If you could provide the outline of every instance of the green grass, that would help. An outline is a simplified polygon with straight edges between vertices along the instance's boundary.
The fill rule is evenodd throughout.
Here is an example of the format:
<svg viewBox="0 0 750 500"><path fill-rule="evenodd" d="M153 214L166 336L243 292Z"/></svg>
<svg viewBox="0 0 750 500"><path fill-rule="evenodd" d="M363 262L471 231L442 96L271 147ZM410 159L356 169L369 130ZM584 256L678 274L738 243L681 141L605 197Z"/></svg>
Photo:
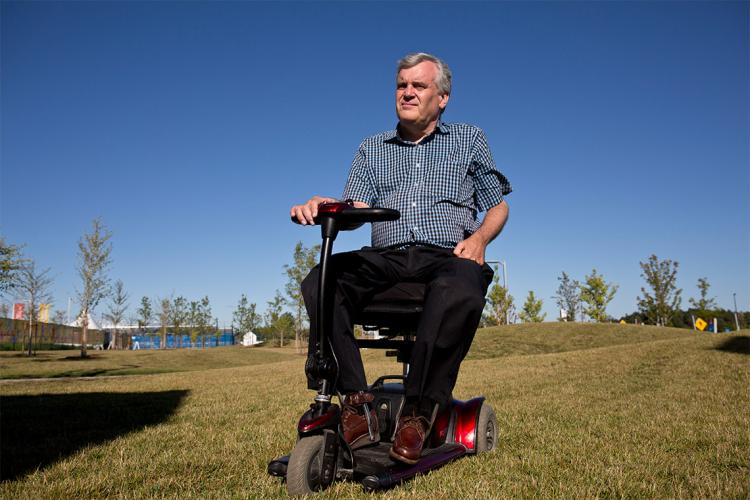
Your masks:
<svg viewBox="0 0 750 500"><path fill-rule="evenodd" d="M750 330L731 335L698 334L665 328L589 325L541 324L480 330L469 358L463 365L455 395L461 399L483 393L496 410L501 430L500 446L490 454L463 459L387 492L384 496L397 498L618 497L671 497L748 498L750 489ZM11 479L0 484L0 498L122 497L239 498L273 498L284 495L284 485L264 472L268 460L291 449L295 440L295 422L313 395L304 389L303 359L289 351L237 350L242 355L277 354L275 361L262 355L240 366L140 376L2 382L2 464L22 464ZM368 376L398 371L398 365L377 351L366 352ZM365 497L357 483L336 483L323 497ZM236 352L223 349L230 362ZM163 355L182 355L175 350Z"/></svg>
<svg viewBox="0 0 750 500"><path fill-rule="evenodd" d="M286 360L295 355L294 348L244 348L236 346L203 349L108 351L88 350L88 358L82 359L79 351L39 351L32 358L21 352L0 352L0 379L80 377L88 377L122 375L139 375L159 373L194 371L270 363Z"/></svg>

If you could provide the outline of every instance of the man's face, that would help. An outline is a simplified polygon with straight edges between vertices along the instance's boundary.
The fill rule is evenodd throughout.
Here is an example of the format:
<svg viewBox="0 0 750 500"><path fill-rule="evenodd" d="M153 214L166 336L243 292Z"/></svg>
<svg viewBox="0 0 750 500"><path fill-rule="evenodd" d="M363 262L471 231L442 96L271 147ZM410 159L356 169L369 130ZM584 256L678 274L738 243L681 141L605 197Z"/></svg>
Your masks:
<svg viewBox="0 0 750 500"><path fill-rule="evenodd" d="M424 61L414 66L400 71L397 76L396 103L397 114L401 123L419 126L425 126L438 119L440 112L448 103L449 95L441 93L438 89L435 80L438 74L437 66L432 61Z"/></svg>

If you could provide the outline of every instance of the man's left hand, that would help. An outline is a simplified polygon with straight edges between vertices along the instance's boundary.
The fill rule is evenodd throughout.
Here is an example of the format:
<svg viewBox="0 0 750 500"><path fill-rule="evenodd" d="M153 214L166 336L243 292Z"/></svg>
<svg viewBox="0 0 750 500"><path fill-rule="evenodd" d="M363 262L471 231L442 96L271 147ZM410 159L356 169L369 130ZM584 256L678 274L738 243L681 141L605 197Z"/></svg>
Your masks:
<svg viewBox="0 0 750 500"><path fill-rule="evenodd" d="M477 264L482 265L485 263L485 252L487 244L484 241L479 234L475 233L466 239L458 243L458 245L454 248L453 253L460 258L464 258L475 261Z"/></svg>

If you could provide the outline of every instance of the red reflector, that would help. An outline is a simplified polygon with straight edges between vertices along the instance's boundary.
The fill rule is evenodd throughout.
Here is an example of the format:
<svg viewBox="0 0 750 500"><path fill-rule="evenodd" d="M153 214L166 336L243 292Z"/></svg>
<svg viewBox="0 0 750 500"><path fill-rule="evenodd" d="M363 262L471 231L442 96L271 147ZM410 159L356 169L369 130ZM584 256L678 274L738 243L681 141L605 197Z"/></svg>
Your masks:
<svg viewBox="0 0 750 500"><path fill-rule="evenodd" d="M318 214L334 214L342 212L344 209L351 208L350 204L338 202L332 203L324 203L318 206Z"/></svg>

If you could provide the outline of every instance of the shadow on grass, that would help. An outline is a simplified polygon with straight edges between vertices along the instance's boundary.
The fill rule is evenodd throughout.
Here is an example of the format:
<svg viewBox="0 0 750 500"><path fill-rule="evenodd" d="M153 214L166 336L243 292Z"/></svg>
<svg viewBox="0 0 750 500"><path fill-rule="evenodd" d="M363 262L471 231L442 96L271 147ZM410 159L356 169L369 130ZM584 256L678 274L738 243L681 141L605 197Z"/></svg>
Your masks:
<svg viewBox="0 0 750 500"><path fill-rule="evenodd" d="M137 393L88 393L3 396L0 400L2 423L0 427L0 480L14 480L25 474L49 465L74 453L85 446L100 444L144 427L161 423L174 413L189 391L172 391Z"/></svg>
<svg viewBox="0 0 750 500"><path fill-rule="evenodd" d="M726 340L716 347L717 350L723 351L743 354L750 355L750 336L737 336Z"/></svg>

